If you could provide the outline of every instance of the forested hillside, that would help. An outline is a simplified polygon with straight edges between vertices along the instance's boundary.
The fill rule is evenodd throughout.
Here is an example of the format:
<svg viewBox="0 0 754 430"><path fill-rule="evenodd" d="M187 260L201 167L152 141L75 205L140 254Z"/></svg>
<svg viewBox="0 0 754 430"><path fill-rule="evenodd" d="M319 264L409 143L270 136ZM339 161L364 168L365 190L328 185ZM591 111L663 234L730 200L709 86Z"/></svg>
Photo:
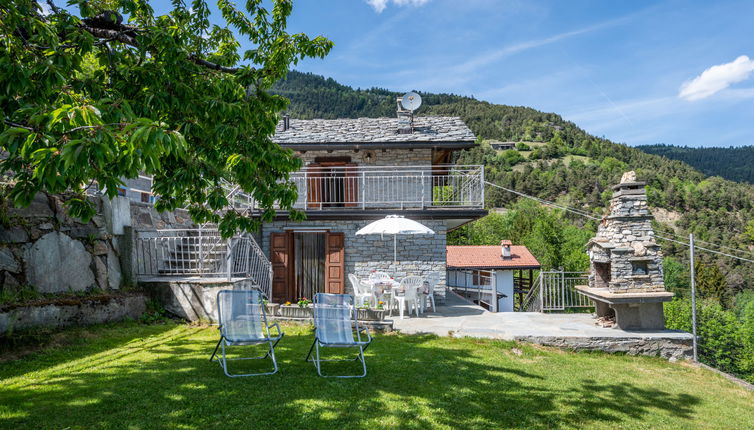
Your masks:
<svg viewBox="0 0 754 430"><path fill-rule="evenodd" d="M648 197L659 221L658 230L683 237L692 232L701 240L749 252L754 251L754 186L707 176L685 163L659 156L593 136L556 114L540 112L531 108L498 105L452 94L422 94L424 102L417 115L460 115L480 138L522 142L518 150L496 151L486 144L459 154L458 163L486 165L486 180L502 186L580 209L598 216L603 214L611 193L610 189L626 170L636 170L638 177L648 183ZM515 203L520 197L488 186L486 193L487 206L513 209L509 214L492 216L455 231L448 239L456 243L497 243L501 235L517 235L513 239L533 247L536 255L550 266L576 270L584 270L583 245L596 227L594 223L568 213L548 211L548 216L533 212L530 206ZM316 118L394 116L397 93L382 89L354 89L316 75L291 72L286 80L277 85L275 91L291 100L288 112L294 118ZM700 264L706 284L701 286L703 292L732 307L735 295L744 289L754 289L754 265L727 258L701 253ZM687 249L676 244L664 242L669 287L683 295L688 288ZM511 219L523 222L518 230L509 229ZM532 221L518 215L518 210L536 216Z"/></svg>
<svg viewBox="0 0 754 430"><path fill-rule="evenodd" d="M693 148L660 144L639 146L637 148L647 153L664 156L668 158L685 162L709 176L720 176L729 180L754 184L754 146Z"/></svg>

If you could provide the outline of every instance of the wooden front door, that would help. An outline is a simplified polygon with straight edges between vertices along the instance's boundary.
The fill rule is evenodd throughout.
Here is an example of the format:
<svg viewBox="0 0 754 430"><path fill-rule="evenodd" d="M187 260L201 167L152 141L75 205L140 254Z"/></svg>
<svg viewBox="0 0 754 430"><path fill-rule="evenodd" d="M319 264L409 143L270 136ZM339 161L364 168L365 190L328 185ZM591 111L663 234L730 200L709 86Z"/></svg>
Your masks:
<svg viewBox="0 0 754 430"><path fill-rule="evenodd" d="M273 301L277 303L283 303L287 301L294 302L300 297L308 296L312 293L320 292L341 294L345 293L345 234L338 232L334 233L328 232L324 233L324 271L323 275L324 284L317 287L315 292L310 288L297 288L296 281L296 268L301 266L295 259L305 258L316 260L316 256L308 255L296 255L294 236L295 232L286 232L284 233L272 233L270 238L271 244L271 260L273 272L272 289ZM309 275L308 279L316 278ZM310 252L314 248L308 248ZM324 287L324 292L320 289Z"/></svg>
<svg viewBox="0 0 754 430"><path fill-rule="evenodd" d="M325 267L325 293L345 294L345 272L344 249L344 233L327 233L326 238L325 250L326 254Z"/></svg>
<svg viewBox="0 0 754 430"><path fill-rule="evenodd" d="M270 238L271 246L271 261L273 273L272 284L272 302L283 303L288 300L292 301L291 296L293 296L291 289L292 284L291 280L292 268L292 246L291 233L287 232L283 233L272 233Z"/></svg>

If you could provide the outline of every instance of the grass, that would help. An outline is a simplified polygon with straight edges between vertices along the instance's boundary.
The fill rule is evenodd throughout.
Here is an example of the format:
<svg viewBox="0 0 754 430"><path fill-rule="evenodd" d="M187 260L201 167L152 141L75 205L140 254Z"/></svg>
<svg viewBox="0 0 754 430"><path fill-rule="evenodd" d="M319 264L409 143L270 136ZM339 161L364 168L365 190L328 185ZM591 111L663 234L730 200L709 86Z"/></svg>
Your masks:
<svg viewBox="0 0 754 430"><path fill-rule="evenodd" d="M320 428L537 428L592 429L717 428L754 429L754 395L713 373L687 365L652 358L564 352L508 342L398 335L379 335L367 353L368 375L365 379L339 380L318 378L312 365L302 361L313 337L309 326L284 325L286 335L277 349L282 371L273 376L231 379L224 376L218 364L207 361L217 339L217 328L170 323L159 325L126 323L68 330L49 347L20 359L0 362L0 429L84 428L105 429ZM332 364L342 371L359 371L355 363ZM246 366L269 364L257 362Z"/></svg>

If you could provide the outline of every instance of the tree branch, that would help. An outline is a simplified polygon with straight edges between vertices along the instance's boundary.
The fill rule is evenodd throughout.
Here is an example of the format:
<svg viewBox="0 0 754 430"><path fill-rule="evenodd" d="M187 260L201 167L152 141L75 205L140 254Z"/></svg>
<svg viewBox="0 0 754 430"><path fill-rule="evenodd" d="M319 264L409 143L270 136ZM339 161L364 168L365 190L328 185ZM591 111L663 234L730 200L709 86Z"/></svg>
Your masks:
<svg viewBox="0 0 754 430"><path fill-rule="evenodd" d="M4 118L4 123L12 127L22 128L27 130L31 132L36 132L36 130L31 127L18 123L8 120L10 119Z"/></svg>
<svg viewBox="0 0 754 430"><path fill-rule="evenodd" d="M121 24L114 24L120 29L116 30L97 27L81 23L80 27L97 38L105 40L103 42L112 41L117 41L130 46L138 48L139 45L135 37L127 33L135 33L140 31L140 29ZM230 74L234 74L238 72L240 68L223 66L219 64L208 61L199 57L194 54L189 54L188 59L198 65L214 70ZM52 0L47 0L48 5L56 14L64 12L56 6ZM64 47L73 47L65 45Z"/></svg>

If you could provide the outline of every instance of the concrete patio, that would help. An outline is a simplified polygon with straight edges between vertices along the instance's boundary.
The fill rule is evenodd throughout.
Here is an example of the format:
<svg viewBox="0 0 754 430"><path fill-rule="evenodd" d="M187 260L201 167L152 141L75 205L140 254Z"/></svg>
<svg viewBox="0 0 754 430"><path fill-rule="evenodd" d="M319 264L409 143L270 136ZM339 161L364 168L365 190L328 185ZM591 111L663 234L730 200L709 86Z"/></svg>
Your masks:
<svg viewBox="0 0 754 430"><path fill-rule="evenodd" d="M594 324L592 314L564 314L520 312L506 312L492 313L449 292L445 304L437 307L437 312L428 312L419 317L401 319L393 316L394 328L406 334L434 334L440 336L486 338L520 341L579 350L596 350L643 355L659 355L672 360L690 357L691 351L692 335L686 332L671 330L637 331L628 331L615 328L603 328Z"/></svg>

